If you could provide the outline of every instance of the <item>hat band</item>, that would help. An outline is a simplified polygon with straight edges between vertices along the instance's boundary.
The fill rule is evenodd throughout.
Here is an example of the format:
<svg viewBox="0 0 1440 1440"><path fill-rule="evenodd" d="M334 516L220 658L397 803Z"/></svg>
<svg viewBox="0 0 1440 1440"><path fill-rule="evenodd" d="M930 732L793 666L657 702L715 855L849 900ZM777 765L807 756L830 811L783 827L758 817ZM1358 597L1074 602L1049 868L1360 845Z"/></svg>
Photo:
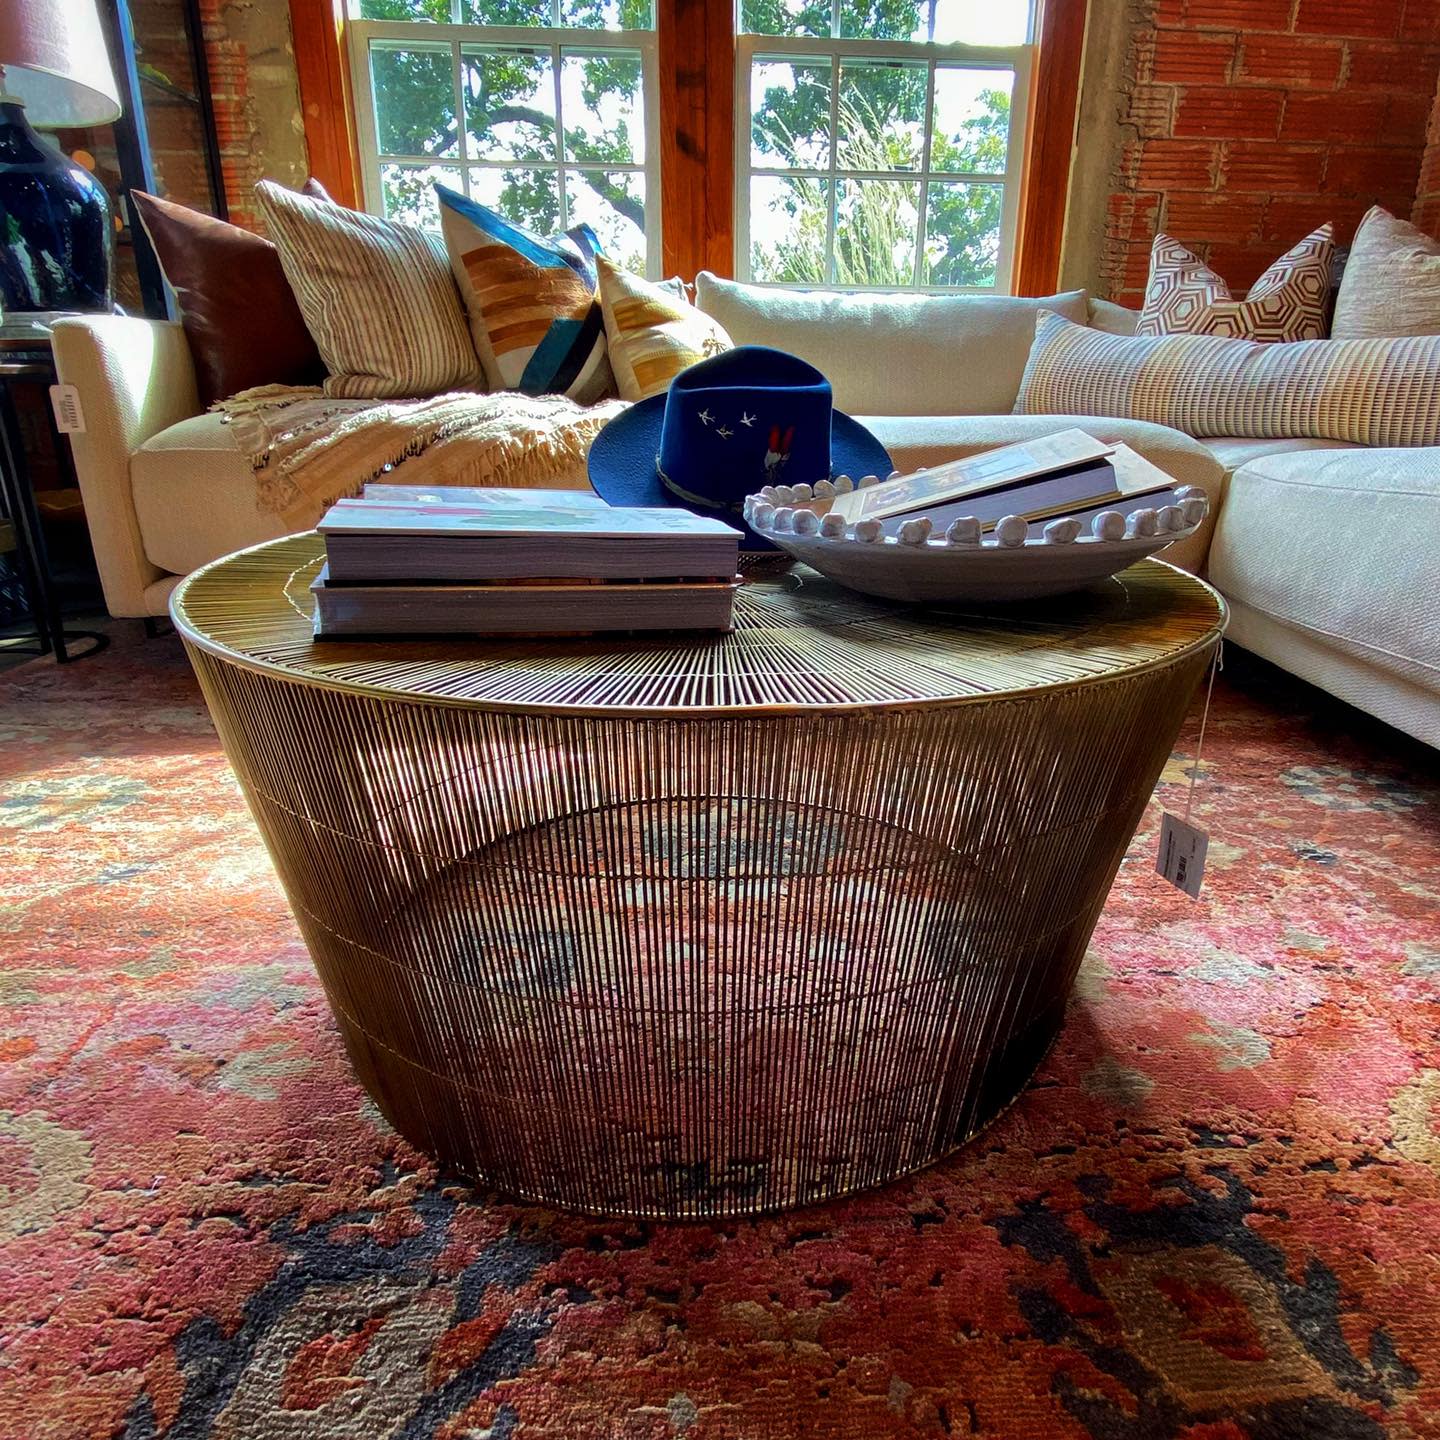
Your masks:
<svg viewBox="0 0 1440 1440"><path fill-rule="evenodd" d="M729 513L743 513L744 505L743 501L731 503L711 500L687 490L675 483L661 468L659 455L656 459L656 473L663 487L674 496L689 505L697 506L704 509Z"/></svg>
<svg viewBox="0 0 1440 1440"><path fill-rule="evenodd" d="M717 501L701 496L682 487L672 480L661 467L659 454L656 455L656 474L662 485L667 491L688 505L698 506L703 509L743 515L744 501L729 502Z"/></svg>

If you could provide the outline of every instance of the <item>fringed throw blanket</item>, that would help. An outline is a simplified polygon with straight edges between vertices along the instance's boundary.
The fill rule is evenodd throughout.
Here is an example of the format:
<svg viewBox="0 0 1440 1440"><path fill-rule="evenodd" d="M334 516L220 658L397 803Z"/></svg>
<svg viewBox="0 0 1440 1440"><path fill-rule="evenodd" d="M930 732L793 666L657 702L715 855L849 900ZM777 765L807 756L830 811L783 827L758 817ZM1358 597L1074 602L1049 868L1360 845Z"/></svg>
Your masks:
<svg viewBox="0 0 1440 1440"><path fill-rule="evenodd" d="M626 402L613 399L585 409L560 395L450 393L426 399L382 401L327 398L318 388L270 386L249 390L216 405L232 428L237 448L248 457L256 476L258 505L295 528L312 525L335 499L358 494L365 483L388 480L415 486L466 485L530 488L575 486L591 442L605 423L626 408Z"/></svg>

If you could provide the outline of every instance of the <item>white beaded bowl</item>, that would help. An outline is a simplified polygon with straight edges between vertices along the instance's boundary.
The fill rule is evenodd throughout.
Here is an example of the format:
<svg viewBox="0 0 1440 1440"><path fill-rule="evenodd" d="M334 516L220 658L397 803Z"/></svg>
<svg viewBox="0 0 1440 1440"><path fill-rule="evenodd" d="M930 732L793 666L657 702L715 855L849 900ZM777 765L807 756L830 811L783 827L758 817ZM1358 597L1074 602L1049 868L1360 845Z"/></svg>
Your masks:
<svg viewBox="0 0 1440 1440"><path fill-rule="evenodd" d="M1006 544L993 532L976 541L962 520L946 530L928 531L928 526L907 524L904 535L869 538L879 525L863 521L859 527L801 521L804 533L794 530L796 509L784 502L790 498L769 488L745 500L745 519L761 534L797 560L855 591L895 600L927 603L1024 601L1064 593L1105 578L1191 534L1203 523L1208 506L1203 492L1188 486L1176 490L1179 505L1132 512L1129 525L1118 511L1103 512L1089 527L1059 520L1048 523L1044 538L1023 538L1026 529L1002 521L996 530L1011 540Z"/></svg>

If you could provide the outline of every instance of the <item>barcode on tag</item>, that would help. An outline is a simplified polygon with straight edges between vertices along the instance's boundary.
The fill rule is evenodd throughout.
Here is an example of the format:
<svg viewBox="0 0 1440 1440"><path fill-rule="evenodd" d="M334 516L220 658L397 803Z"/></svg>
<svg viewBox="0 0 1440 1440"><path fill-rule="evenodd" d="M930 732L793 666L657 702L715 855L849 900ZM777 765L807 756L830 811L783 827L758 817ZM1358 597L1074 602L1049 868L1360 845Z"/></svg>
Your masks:
<svg viewBox="0 0 1440 1440"><path fill-rule="evenodd" d="M1208 834L1172 814L1164 813L1162 819L1156 870L1161 876L1193 898L1198 898L1202 882L1208 846Z"/></svg>
<svg viewBox="0 0 1440 1440"><path fill-rule="evenodd" d="M49 391L57 429L63 434L84 433L86 428L78 391L74 385L66 384L51 385Z"/></svg>

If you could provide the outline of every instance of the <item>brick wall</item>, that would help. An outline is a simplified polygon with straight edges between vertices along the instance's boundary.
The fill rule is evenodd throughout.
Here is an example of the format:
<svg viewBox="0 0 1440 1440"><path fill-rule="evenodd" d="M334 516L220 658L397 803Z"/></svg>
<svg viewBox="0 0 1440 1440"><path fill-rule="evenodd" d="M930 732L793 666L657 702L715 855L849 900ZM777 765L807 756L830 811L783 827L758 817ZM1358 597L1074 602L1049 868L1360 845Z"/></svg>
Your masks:
<svg viewBox="0 0 1440 1440"><path fill-rule="evenodd" d="M1440 239L1440 85L1437 85L1437 93L1432 107L1414 209L1411 217L1414 223Z"/></svg>
<svg viewBox="0 0 1440 1440"><path fill-rule="evenodd" d="M1348 241L1358 220L1374 202L1407 217L1415 204L1424 162L1430 190L1440 192L1440 110L1433 117L1440 66L1440 0L1148 0L1133 16L1119 110L1124 138L1111 179L1100 278L1102 289L1123 303L1138 304L1143 296L1152 238L1161 229L1194 249L1242 292L1273 259L1326 219L1335 221L1338 239ZM1440 217L1439 192L1423 205L1426 216ZM1426 159L1427 124L1434 142Z"/></svg>

